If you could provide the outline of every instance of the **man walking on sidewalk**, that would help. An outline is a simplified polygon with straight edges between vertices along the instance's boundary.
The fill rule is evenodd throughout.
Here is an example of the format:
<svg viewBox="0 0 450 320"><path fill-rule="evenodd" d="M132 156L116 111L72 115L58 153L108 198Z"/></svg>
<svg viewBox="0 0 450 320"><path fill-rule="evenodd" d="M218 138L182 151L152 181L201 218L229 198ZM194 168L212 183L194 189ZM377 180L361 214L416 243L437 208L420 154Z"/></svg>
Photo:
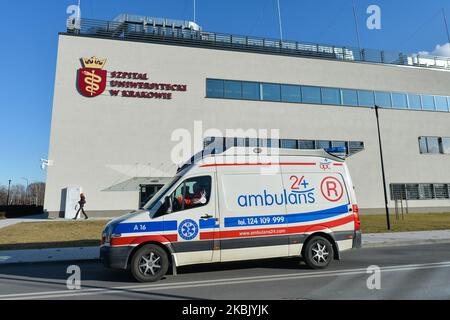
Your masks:
<svg viewBox="0 0 450 320"><path fill-rule="evenodd" d="M84 210L84 206L86 202L84 193L81 193L80 196L80 200L78 201L79 207L74 219L75 221L78 217L78 215L80 212L80 210L85 217L85 219L88 219L88 217Z"/></svg>

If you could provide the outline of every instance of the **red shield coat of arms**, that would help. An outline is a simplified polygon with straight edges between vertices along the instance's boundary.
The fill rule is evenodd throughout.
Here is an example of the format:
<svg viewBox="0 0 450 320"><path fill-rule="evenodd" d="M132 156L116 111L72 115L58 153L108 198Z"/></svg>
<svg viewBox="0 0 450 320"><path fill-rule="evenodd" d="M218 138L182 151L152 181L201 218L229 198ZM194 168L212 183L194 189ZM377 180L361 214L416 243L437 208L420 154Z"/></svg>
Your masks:
<svg viewBox="0 0 450 320"><path fill-rule="evenodd" d="M83 58L82 60L84 67L78 70L78 75L77 84L79 92L84 96L89 97L94 97L98 96L104 92L106 87L107 79L107 71L102 69L106 63L106 59L101 59L94 56L90 58Z"/></svg>
<svg viewBox="0 0 450 320"><path fill-rule="evenodd" d="M106 87L107 77L107 71L98 69L82 68L78 70L78 89L83 96L90 97L94 97L98 96L103 93Z"/></svg>

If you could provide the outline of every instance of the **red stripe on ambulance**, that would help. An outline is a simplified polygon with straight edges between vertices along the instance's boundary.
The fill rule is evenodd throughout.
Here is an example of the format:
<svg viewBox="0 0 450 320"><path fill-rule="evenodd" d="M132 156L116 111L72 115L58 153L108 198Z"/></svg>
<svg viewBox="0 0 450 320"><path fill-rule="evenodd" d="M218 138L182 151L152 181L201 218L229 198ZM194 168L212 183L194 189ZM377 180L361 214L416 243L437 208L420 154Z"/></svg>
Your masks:
<svg viewBox="0 0 450 320"><path fill-rule="evenodd" d="M154 235L136 236L113 238L111 240L111 246L113 246L139 244L146 242L155 242L162 243L175 242L179 239L177 234L172 234L170 235Z"/></svg>

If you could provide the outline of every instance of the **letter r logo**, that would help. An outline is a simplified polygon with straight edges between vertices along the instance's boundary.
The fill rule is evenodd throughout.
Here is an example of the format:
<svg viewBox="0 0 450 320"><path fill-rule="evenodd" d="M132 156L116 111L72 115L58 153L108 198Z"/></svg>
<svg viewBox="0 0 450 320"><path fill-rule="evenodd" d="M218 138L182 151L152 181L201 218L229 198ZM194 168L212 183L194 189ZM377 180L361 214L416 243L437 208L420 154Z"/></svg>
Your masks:
<svg viewBox="0 0 450 320"><path fill-rule="evenodd" d="M327 195L330 197L331 197L333 192L335 198L339 196L337 190L337 186L335 182L333 181L327 181L326 184Z"/></svg>
<svg viewBox="0 0 450 320"><path fill-rule="evenodd" d="M330 176L325 178L324 178L321 183L321 192L324 198L329 201L332 202L336 202L340 200L343 196L344 192L344 188L342 183L335 177Z"/></svg>

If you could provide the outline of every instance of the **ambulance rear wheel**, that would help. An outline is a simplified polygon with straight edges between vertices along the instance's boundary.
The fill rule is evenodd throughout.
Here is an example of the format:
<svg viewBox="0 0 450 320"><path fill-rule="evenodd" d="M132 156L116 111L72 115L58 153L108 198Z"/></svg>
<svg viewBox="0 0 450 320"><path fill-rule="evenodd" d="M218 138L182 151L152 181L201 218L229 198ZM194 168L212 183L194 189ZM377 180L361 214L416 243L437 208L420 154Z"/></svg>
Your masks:
<svg viewBox="0 0 450 320"><path fill-rule="evenodd" d="M332 260L334 255L333 248L332 244L325 238L320 236L316 236L307 242L306 246L304 250L303 255L305 262L310 268L315 269L321 269L325 268L329 265Z"/></svg>
<svg viewBox="0 0 450 320"><path fill-rule="evenodd" d="M167 272L169 265L169 260L167 255L165 251L160 247L156 245L152 244L148 244L137 250L133 256L131 262L131 272L133 276L137 281L142 282L152 282L160 280Z"/></svg>

